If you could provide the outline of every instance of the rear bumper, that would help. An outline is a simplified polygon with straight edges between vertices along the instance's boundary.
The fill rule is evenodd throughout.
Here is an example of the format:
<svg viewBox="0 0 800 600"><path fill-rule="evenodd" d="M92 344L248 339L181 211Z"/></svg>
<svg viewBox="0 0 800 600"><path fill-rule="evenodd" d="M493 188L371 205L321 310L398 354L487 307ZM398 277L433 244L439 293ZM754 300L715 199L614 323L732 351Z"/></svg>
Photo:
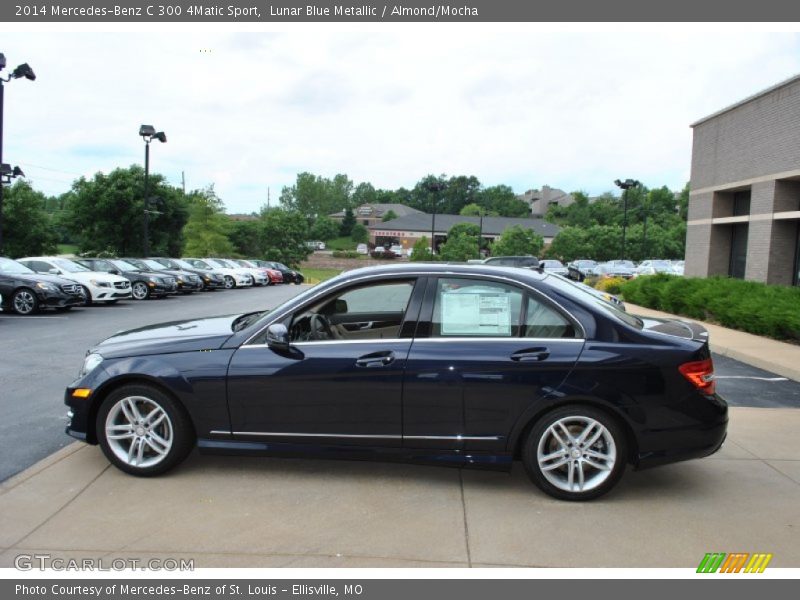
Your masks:
<svg viewBox="0 0 800 600"><path fill-rule="evenodd" d="M709 456L721 448L726 438L728 422L728 405L719 395L706 397L702 407L695 406L691 412L682 410L675 411L674 415L681 415L684 422L668 428L646 430L639 433L639 452L634 461L636 469L643 469L676 462Z"/></svg>

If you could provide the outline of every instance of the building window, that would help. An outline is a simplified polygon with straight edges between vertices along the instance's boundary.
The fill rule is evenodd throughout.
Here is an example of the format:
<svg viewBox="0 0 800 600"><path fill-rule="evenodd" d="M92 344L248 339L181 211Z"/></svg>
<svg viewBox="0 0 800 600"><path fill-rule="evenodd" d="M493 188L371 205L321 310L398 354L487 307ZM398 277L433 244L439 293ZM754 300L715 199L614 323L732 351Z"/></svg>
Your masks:
<svg viewBox="0 0 800 600"><path fill-rule="evenodd" d="M729 276L735 278L743 279L745 275L746 265L749 225L746 223L738 223L731 227L730 261L729 266Z"/></svg>
<svg viewBox="0 0 800 600"><path fill-rule="evenodd" d="M368 226L370 224L368 219L364 219L362 222L362 223L364 226Z"/></svg>
<svg viewBox="0 0 800 600"><path fill-rule="evenodd" d="M743 191L734 193L733 198L733 212L732 216L744 216L750 214L750 208L751 194L750 190Z"/></svg>

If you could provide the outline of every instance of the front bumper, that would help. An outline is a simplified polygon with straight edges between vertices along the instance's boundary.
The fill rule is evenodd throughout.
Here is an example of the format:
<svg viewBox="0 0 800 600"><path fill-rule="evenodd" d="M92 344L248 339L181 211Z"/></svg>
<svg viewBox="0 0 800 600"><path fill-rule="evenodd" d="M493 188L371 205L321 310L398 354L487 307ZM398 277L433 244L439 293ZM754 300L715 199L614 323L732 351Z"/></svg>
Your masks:
<svg viewBox="0 0 800 600"><path fill-rule="evenodd" d="M129 281L127 287L108 287L88 286L90 291L93 302L104 302L132 298L132 293Z"/></svg>
<svg viewBox="0 0 800 600"><path fill-rule="evenodd" d="M78 294L69 294L62 291L43 290L37 289L36 291L39 302L41 306L53 308L62 308L76 306L84 305L84 299L82 295Z"/></svg>

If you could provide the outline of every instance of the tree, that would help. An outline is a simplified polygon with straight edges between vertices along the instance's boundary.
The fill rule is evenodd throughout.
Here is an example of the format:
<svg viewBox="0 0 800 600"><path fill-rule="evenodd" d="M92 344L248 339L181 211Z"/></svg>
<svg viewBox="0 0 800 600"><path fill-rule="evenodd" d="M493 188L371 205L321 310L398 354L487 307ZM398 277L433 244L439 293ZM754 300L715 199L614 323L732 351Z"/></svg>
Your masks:
<svg viewBox="0 0 800 600"><path fill-rule="evenodd" d="M480 230L478 226L472 223L466 222L454 224L448 232L447 241L440 248L440 256L443 260L460 262L479 257L478 243Z"/></svg>
<svg viewBox="0 0 800 600"><path fill-rule="evenodd" d="M323 215L317 218L310 229L309 234L312 239L326 241L334 238L339 235L340 228L340 224L328 217Z"/></svg>
<svg viewBox="0 0 800 600"><path fill-rule="evenodd" d="M387 222L395 219L399 217L398 216L394 211L390 209L384 214L382 218L382 222Z"/></svg>
<svg viewBox="0 0 800 600"><path fill-rule="evenodd" d="M506 185L497 185L482 190L479 195L478 203L487 210L487 213L493 213L499 216L508 217L528 217L530 214L530 207L523 201L518 198L510 187Z"/></svg>
<svg viewBox="0 0 800 600"><path fill-rule="evenodd" d="M13 258L36 255L43 255L55 253L57 249L57 233L49 216L45 211L46 196L40 192L34 190L27 181L17 180L14 185L4 190L3 223L3 254Z"/></svg>
<svg viewBox="0 0 800 600"><path fill-rule="evenodd" d="M260 223L254 220L240 221L230 221L228 238L233 247L235 253L246 258L254 258L263 259L263 254L261 246Z"/></svg>
<svg viewBox="0 0 800 600"><path fill-rule="evenodd" d="M227 256L233 252L234 247L228 237L231 231L236 227L223 212L224 206L214 190L212 185L207 188L191 192L187 197L189 204L189 217L183 229L183 235L186 240L185 254L192 256Z"/></svg>
<svg viewBox="0 0 800 600"><path fill-rule="evenodd" d="M367 228L363 224L357 223L353 227L351 233L351 240L358 243L366 243L369 239L369 232Z"/></svg>
<svg viewBox="0 0 800 600"><path fill-rule="evenodd" d="M435 260L436 257L432 254L428 237L423 236L414 244L412 252L410 256L410 261L430 261Z"/></svg>
<svg viewBox="0 0 800 600"><path fill-rule="evenodd" d="M353 212L351 208L347 207L345 210L345 214L341 223L340 228L340 236L345 237L350 236L353 228L356 223L356 220Z"/></svg>
<svg viewBox="0 0 800 600"><path fill-rule="evenodd" d="M297 211L307 218L315 218L321 215L328 215L339 211L351 205L351 196L353 192L353 183L345 174L337 174L332 180L306 172L297 175L295 186L283 188L280 197L280 201L284 209Z"/></svg>
<svg viewBox="0 0 800 600"><path fill-rule="evenodd" d="M90 181L82 177L74 182L65 207L64 223L75 238L82 252L110 251L120 255L141 255L143 250L144 188L144 170L136 164L126 169L118 168L108 174L98 173ZM149 220L150 253L171 256L180 255L183 245L182 230L188 219L188 202L182 192L167 184L163 176L150 173L149 194L151 198L149 209L154 212Z"/></svg>
<svg viewBox="0 0 800 600"><path fill-rule="evenodd" d="M305 216L299 212L280 209L272 209L270 210L262 210L259 223L259 236L262 253L267 259L282 262L294 267L307 258L311 251L305 243L308 238L308 228Z"/></svg>
<svg viewBox="0 0 800 600"><path fill-rule="evenodd" d="M532 255L536 256L540 255L544 244L543 238L532 230L519 225L515 225L506 229L502 234L500 238L494 242L491 247L491 253L495 256L509 256Z"/></svg>

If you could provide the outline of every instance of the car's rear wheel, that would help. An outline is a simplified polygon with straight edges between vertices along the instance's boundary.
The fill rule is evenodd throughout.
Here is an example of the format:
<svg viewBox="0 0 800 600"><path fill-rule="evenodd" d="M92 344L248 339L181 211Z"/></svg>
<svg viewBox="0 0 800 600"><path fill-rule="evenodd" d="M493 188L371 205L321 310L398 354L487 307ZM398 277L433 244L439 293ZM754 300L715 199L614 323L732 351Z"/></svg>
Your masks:
<svg viewBox="0 0 800 600"><path fill-rule="evenodd" d="M618 482L625 470L627 451L626 437L617 421L604 412L589 406L576 405L556 409L542 417L531 429L522 451L523 462L529 476L538 487L551 496L565 500L580 501L594 499L610 491Z"/></svg>
<svg viewBox="0 0 800 600"><path fill-rule="evenodd" d="M150 288L144 282L138 281L133 283L132 290L132 297L136 300L145 300L149 298L151 294Z"/></svg>
<svg viewBox="0 0 800 600"><path fill-rule="evenodd" d="M15 313L25 316L36 313L39 309L39 302L35 293L31 290L27 288L20 288L13 294L11 304Z"/></svg>
<svg viewBox="0 0 800 600"><path fill-rule="evenodd" d="M190 452L194 442L194 434L190 421L183 408L167 394L150 385L124 385L113 392L105 399L99 410L96 421L96 430L99 443L108 460L122 471L139 476L151 476L163 473L180 463Z"/></svg>

